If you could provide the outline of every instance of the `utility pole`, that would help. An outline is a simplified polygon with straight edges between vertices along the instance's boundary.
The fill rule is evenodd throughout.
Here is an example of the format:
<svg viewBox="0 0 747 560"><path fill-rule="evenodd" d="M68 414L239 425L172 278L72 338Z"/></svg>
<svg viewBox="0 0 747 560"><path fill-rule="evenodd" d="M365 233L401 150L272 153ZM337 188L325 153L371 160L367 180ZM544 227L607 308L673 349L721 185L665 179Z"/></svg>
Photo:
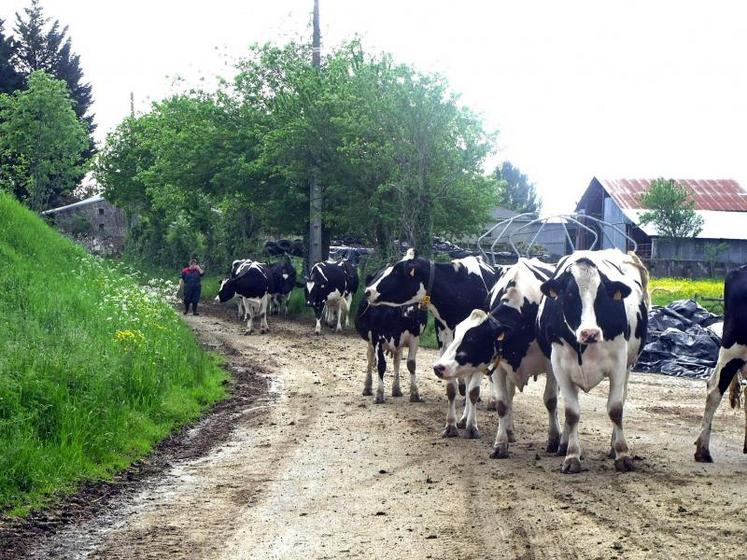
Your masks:
<svg viewBox="0 0 747 560"><path fill-rule="evenodd" d="M321 164L318 152L315 156L310 183L309 246L308 261L309 269L317 262L322 261L322 192L319 180ZM312 58L312 64L315 70L319 73L321 64L319 12L319 0L314 0Z"/></svg>

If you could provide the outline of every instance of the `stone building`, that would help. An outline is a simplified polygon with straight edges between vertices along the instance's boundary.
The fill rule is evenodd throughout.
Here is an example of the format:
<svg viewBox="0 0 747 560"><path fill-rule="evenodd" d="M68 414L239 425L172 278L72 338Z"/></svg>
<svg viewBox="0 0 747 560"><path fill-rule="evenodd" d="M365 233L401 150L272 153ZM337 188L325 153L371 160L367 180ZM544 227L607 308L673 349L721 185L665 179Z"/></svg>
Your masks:
<svg viewBox="0 0 747 560"><path fill-rule="evenodd" d="M60 231L69 235L82 244L93 253L104 255L119 255L123 251L127 227L124 211L114 206L100 195L96 195L87 199L61 207L48 210L42 213L46 220L54 227Z"/></svg>

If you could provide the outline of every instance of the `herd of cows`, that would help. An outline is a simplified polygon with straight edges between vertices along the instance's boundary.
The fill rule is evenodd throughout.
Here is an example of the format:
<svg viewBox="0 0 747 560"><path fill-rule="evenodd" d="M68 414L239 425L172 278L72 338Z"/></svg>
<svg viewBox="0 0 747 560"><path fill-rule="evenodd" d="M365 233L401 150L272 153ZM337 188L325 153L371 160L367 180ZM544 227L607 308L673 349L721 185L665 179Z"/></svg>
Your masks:
<svg viewBox="0 0 747 560"><path fill-rule="evenodd" d="M434 374L445 381L448 406L443 437L456 437L462 428L466 437L478 438L477 407L483 375L489 376L491 391L488 408L497 411L499 423L491 458L507 458L514 435L512 404L516 388L523 389L529 380L545 374L543 399L548 415L547 451L563 455L562 473L577 473L581 470L579 389L588 392L605 378L609 379L607 410L612 426L610 457L617 471L633 471L633 463L623 430L623 413L629 377L646 340L649 306L648 271L635 254L613 250L577 251L553 265L534 259L519 258L517 264L494 268L475 256L440 264L418 257L412 249L398 262L365 279L365 292L354 319L357 331L368 343L368 362L363 395L372 395L372 370L377 367L376 403L384 402L385 353L393 357L394 379L391 396L402 396L399 371L404 349L408 350L406 363L410 376L410 401L420 401L416 375L416 357L419 339L425 329L428 311L433 315L440 356L433 366ZM728 388L732 406L739 405L742 389L739 372L747 373L747 264L726 276L723 340L718 362L709 381L702 430L696 442L695 460L712 462L709 446L713 415ZM224 302L239 295L239 316L247 321L246 335L252 332L255 316L260 319L260 332L268 331L267 316L273 309L287 313L287 299L297 283L297 273L286 257L272 266L249 260L234 261L229 278L222 281L216 301ZM312 267L304 286L307 305L313 308L316 320L315 333L320 334L322 320L337 331L348 325L353 296L359 288L358 274L350 262L319 262ZM456 393L465 397L463 413L457 422ZM565 420L561 428L558 411L558 393L563 397ZM743 451L747 454L747 410Z"/></svg>

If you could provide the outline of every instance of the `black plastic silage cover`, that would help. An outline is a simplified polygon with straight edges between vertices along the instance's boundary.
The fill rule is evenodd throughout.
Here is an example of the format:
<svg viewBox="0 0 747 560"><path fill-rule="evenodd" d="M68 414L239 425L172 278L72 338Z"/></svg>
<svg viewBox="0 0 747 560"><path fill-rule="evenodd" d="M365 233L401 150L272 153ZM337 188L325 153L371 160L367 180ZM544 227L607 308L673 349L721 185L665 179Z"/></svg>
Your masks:
<svg viewBox="0 0 747 560"><path fill-rule="evenodd" d="M706 328L723 320L721 316L713 314L699 305L693 300L677 300L664 307L654 305L649 312L649 326L647 343L634 369L638 371L657 373L675 376L702 378L708 377L717 360L721 342L718 336Z"/></svg>

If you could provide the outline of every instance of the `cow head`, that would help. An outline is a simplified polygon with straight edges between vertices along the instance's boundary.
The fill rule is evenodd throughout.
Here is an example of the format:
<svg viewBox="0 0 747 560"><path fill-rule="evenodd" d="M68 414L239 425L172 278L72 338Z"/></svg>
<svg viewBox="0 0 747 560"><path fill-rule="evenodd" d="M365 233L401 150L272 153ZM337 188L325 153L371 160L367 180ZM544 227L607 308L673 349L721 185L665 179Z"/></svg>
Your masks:
<svg viewBox="0 0 747 560"><path fill-rule="evenodd" d="M582 258L567 267L564 271L542 284L541 289L544 295L556 301L563 320L579 344L586 345L604 341L604 331L619 332L624 329L626 318L623 301L631 292L631 288L623 282L610 280L590 259Z"/></svg>
<svg viewBox="0 0 747 560"><path fill-rule="evenodd" d="M506 339L510 336L512 328L508 321L502 321L493 314L489 314L476 308L469 317L456 326L454 338L438 361L434 363L433 369L437 377L448 380L462 377L487 368L501 352Z"/></svg>
<svg viewBox="0 0 747 560"><path fill-rule="evenodd" d="M221 281L218 293L214 301L221 302L225 302L233 298L236 292L235 279L228 278Z"/></svg>
<svg viewBox="0 0 747 560"><path fill-rule="evenodd" d="M323 310L328 297L335 289L331 285L328 279L319 267L315 265L312 269L309 277L306 283L305 288L306 305L313 308L317 321L321 320Z"/></svg>
<svg viewBox="0 0 747 560"><path fill-rule="evenodd" d="M430 265L428 261L417 257L414 250L410 248L404 258L392 266L386 268L365 290L365 295L371 305L384 305L397 306L420 303L425 295L430 273Z"/></svg>

